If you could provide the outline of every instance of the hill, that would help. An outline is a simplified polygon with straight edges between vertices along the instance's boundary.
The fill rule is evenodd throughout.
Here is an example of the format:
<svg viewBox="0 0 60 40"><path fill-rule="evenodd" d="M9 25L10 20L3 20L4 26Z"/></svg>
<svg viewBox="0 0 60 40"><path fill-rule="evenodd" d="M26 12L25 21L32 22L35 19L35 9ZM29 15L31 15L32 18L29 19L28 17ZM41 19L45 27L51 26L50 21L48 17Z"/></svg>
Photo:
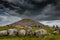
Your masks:
<svg viewBox="0 0 60 40"><path fill-rule="evenodd" d="M36 21L31 19L23 19L19 21L9 25L12 26L17 26L15 25L26 26L37 27L44 27L44 25L39 22Z"/></svg>

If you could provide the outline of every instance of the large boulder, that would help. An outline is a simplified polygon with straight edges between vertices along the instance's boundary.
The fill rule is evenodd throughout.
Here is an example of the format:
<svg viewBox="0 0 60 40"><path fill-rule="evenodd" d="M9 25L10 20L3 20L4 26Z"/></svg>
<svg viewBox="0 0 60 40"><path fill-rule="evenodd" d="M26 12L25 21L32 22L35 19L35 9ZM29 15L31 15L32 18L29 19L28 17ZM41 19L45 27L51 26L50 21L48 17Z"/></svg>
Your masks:
<svg viewBox="0 0 60 40"><path fill-rule="evenodd" d="M36 36L46 35L47 33L47 31L43 29L39 29L41 30L36 30L34 33L35 37Z"/></svg>
<svg viewBox="0 0 60 40"><path fill-rule="evenodd" d="M18 30L14 28L15 29L9 29L8 32L9 36L13 36L17 35L18 31Z"/></svg>
<svg viewBox="0 0 60 40"><path fill-rule="evenodd" d="M23 30L19 30L18 35L21 36L25 36L26 35L26 31L22 29Z"/></svg>
<svg viewBox="0 0 60 40"><path fill-rule="evenodd" d="M7 36L8 34L7 30L2 30L4 31L0 31L0 36Z"/></svg>
<svg viewBox="0 0 60 40"><path fill-rule="evenodd" d="M32 27L28 27L27 31L27 35L31 35L31 37L34 33L32 29Z"/></svg>

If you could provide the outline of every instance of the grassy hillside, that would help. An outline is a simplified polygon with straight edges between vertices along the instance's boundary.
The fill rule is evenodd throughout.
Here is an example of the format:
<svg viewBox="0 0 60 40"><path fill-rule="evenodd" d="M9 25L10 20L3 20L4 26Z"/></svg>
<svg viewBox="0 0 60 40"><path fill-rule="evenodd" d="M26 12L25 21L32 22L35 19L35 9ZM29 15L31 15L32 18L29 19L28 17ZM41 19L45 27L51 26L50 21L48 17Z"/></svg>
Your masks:
<svg viewBox="0 0 60 40"><path fill-rule="evenodd" d="M59 34L57 35L49 34L51 35L39 36L41 37L30 36L26 36L22 37L16 36L12 37L14 36L4 36L0 37L0 40L60 40L60 35ZM42 29L46 29L50 34L51 32L52 34L53 30L52 28L45 27ZM9 27L5 26L7 27L0 27L0 30L6 30L11 28L15 28L13 27ZM34 27L33 28L34 31L42 28Z"/></svg>

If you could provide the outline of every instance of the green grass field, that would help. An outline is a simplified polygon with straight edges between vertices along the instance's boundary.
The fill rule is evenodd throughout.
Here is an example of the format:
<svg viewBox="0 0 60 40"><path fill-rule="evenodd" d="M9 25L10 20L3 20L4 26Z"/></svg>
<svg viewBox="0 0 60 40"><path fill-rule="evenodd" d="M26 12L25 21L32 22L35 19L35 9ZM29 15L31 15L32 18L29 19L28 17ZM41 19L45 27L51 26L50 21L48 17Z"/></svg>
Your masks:
<svg viewBox="0 0 60 40"><path fill-rule="evenodd" d="M60 34L56 35L50 34L51 35L39 36L41 37L31 36L22 36L24 37L17 36L12 37L14 36L3 36L1 37L0 35L0 40L60 40ZM52 28L51 28L46 27L42 29L46 29L49 33L51 33L53 32ZM11 28L15 28L13 27L0 27L0 30L7 30ZM42 28L39 28L35 27L37 28L33 27L33 29L34 31L40 29Z"/></svg>

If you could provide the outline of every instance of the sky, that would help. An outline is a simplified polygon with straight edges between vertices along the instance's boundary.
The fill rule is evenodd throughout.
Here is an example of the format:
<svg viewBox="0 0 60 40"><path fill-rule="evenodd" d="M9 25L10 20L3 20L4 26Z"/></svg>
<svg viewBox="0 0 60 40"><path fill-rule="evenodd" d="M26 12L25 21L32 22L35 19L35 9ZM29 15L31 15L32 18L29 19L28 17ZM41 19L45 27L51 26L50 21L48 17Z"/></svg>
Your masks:
<svg viewBox="0 0 60 40"><path fill-rule="evenodd" d="M59 24L60 20L60 0L0 0L0 25L5 25L10 24L14 22L18 21L25 18L29 18L33 19L42 23L50 26L55 25L59 25L60 27L60 22Z"/></svg>

